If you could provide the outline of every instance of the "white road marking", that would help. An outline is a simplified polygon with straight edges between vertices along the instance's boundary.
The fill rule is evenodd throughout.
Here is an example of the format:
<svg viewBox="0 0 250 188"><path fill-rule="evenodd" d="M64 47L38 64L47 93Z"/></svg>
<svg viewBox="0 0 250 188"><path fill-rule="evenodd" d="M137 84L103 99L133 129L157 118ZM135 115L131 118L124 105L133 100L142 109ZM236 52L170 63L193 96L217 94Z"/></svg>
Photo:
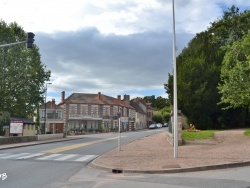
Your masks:
<svg viewBox="0 0 250 188"><path fill-rule="evenodd" d="M46 156L39 158L36 159L38 160L45 160L53 158L59 156L63 155L61 154L54 154Z"/></svg>
<svg viewBox="0 0 250 188"><path fill-rule="evenodd" d="M15 159L26 159L30 158L44 155L46 153L36 153L34 154L29 154L29 155L17 158Z"/></svg>
<svg viewBox="0 0 250 188"><path fill-rule="evenodd" d="M78 156L74 154L70 154L56 159L53 160L59 161L63 161L73 157Z"/></svg>
<svg viewBox="0 0 250 188"><path fill-rule="evenodd" d="M14 158L20 156L30 154L28 153L18 153L20 154L15 154L2 157L0 157L2 159Z"/></svg>
<svg viewBox="0 0 250 188"><path fill-rule="evenodd" d="M86 156L79 158L73 161L75 161L82 162L92 158L96 157L96 155L86 155Z"/></svg>

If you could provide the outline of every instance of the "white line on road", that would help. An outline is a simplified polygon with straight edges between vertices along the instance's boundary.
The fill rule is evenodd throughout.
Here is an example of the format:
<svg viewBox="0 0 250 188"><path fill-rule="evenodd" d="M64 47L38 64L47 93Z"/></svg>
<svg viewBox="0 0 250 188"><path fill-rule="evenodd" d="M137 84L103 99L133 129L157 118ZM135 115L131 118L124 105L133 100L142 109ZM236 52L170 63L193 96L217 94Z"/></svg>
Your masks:
<svg viewBox="0 0 250 188"><path fill-rule="evenodd" d="M61 154L53 154L51 155L39 158L36 159L38 160L45 160L53 158L59 156L63 155Z"/></svg>
<svg viewBox="0 0 250 188"><path fill-rule="evenodd" d="M56 159L54 160L58 161L62 161L73 157L78 156L74 154L70 154Z"/></svg>
<svg viewBox="0 0 250 188"><path fill-rule="evenodd" d="M15 159L26 159L30 158L44 155L46 153L37 153L35 154L29 154L29 155L17 158Z"/></svg>
<svg viewBox="0 0 250 188"><path fill-rule="evenodd" d="M82 162L92 158L96 157L96 155L86 155L86 156L79 158L73 161L78 161Z"/></svg>
<svg viewBox="0 0 250 188"><path fill-rule="evenodd" d="M2 159L12 158L20 156L30 154L28 153L21 153L19 154L15 154L2 157L0 157Z"/></svg>

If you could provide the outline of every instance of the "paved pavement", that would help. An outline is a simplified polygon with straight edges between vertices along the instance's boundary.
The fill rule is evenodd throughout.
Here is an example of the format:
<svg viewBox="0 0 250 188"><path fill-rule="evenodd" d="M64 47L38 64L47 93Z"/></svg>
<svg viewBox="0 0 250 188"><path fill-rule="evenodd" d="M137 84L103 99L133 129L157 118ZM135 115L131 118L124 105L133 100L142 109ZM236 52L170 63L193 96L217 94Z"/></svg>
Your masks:
<svg viewBox="0 0 250 188"><path fill-rule="evenodd" d="M139 139L128 144L121 146L121 150L115 149L103 155L92 161L89 165L89 167L100 169L115 173L172 173L196 171L208 170L244 166L250 166L250 152L249 148L250 142L250 137L244 136L244 130L217 131L214 138L204 140L196 140L188 141L182 146L178 146L178 158L174 158L174 149L167 141L165 132L160 133ZM0 150L5 149L33 145L77 139L81 139L85 136L69 136L66 138L43 141L39 141L15 144L0 145Z"/></svg>
<svg viewBox="0 0 250 188"><path fill-rule="evenodd" d="M90 163L91 167L102 169L115 173L171 173L186 172L208 170L245 166L250 165L250 152L249 148L250 142L250 137L244 136L244 130L236 130L220 131L216 132L214 138L203 140L196 140L188 141L182 146L178 146L178 158L174 158L174 148L167 142L166 133L162 133L146 137L122 146L120 151L117 149L111 151L101 156Z"/></svg>

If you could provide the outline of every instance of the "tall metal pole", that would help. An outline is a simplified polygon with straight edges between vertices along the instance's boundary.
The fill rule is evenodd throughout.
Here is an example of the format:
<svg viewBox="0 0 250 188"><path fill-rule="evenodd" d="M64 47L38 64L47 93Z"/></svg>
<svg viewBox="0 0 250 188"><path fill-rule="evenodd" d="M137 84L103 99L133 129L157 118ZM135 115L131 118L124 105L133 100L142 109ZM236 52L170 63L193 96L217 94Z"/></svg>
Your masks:
<svg viewBox="0 0 250 188"><path fill-rule="evenodd" d="M44 134L46 134L46 122L47 116L47 112L46 109L47 111L46 104L47 90L47 85L49 84L53 84L51 83L46 83L45 92L45 113L44 126Z"/></svg>
<svg viewBox="0 0 250 188"><path fill-rule="evenodd" d="M119 111L117 112L118 120L118 129L119 133L118 140L118 150L121 151L121 128L120 127L121 121L120 116L121 118L121 112Z"/></svg>
<svg viewBox="0 0 250 188"><path fill-rule="evenodd" d="M174 158L178 158L178 126L177 115L178 111L177 100L177 78L176 61L176 42L175 25L175 17L174 4L174 0L172 0L172 4L173 20L173 59L174 77L174 110Z"/></svg>

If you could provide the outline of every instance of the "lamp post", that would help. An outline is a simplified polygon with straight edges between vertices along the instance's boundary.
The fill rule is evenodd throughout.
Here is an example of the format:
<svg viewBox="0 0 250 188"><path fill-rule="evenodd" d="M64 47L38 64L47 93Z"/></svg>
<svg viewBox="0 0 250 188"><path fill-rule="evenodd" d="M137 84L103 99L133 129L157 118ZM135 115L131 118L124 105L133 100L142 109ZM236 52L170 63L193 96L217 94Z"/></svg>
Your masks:
<svg viewBox="0 0 250 188"><path fill-rule="evenodd" d="M45 92L45 115L44 119L45 117L44 122L44 134L46 134L46 123L47 115L46 108L46 104L47 90L47 85L49 84L53 84L51 83L46 83Z"/></svg>
<svg viewBox="0 0 250 188"><path fill-rule="evenodd" d="M174 110L174 158L178 158L178 129L177 114L178 112L177 107L177 78L176 61L176 42L175 25L175 19L174 4L174 0L172 0L172 4L173 20L173 59L174 77Z"/></svg>

